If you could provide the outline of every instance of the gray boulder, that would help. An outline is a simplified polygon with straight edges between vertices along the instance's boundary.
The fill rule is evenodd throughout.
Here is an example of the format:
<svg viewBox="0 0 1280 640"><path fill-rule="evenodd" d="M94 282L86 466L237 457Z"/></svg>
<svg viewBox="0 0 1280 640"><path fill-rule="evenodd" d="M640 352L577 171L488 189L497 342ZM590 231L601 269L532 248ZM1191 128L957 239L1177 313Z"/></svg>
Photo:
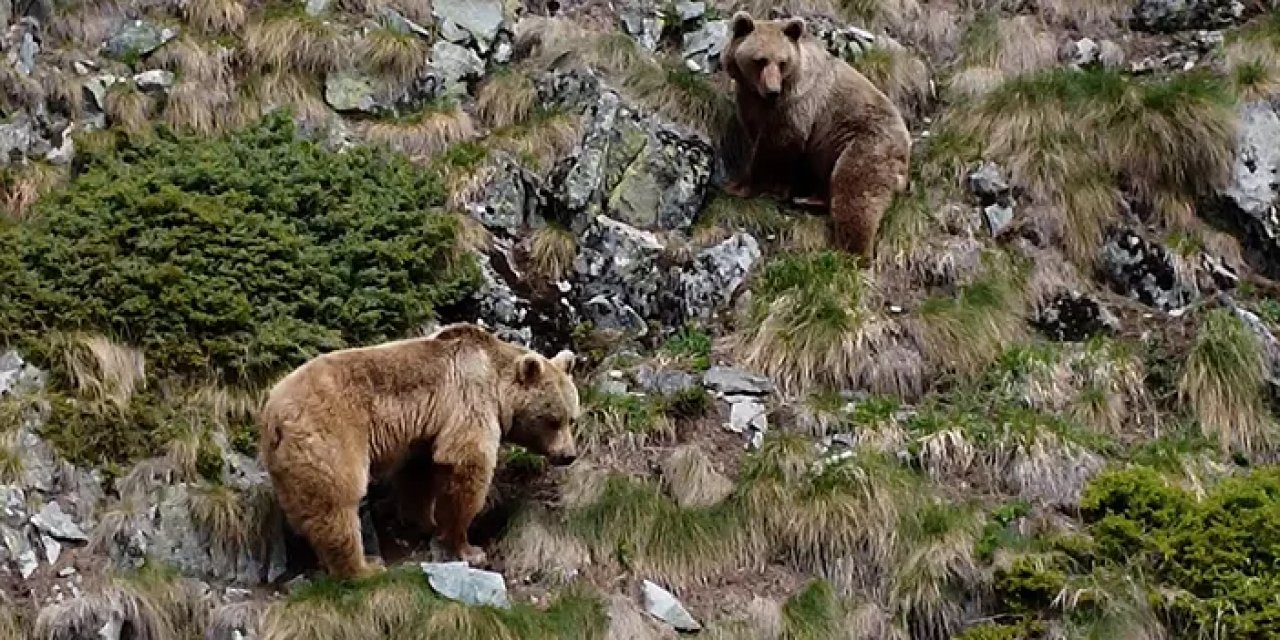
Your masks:
<svg viewBox="0 0 1280 640"><path fill-rule="evenodd" d="M685 33L682 37L682 44L683 56L686 66L691 70L705 73L714 73L721 70L720 55L728 41L729 31L729 22L725 20L713 20L705 23L697 30Z"/></svg>
<svg viewBox="0 0 1280 640"><path fill-rule="evenodd" d="M137 74L133 78L134 82L138 89L145 92L158 93L162 93L168 90L173 84L175 80L175 76L173 72L167 70L157 69L153 69Z"/></svg>
<svg viewBox="0 0 1280 640"><path fill-rule="evenodd" d="M646 319L656 318L660 310L659 299L665 285L657 263L664 247L655 235L602 215L595 218L580 241L580 249L574 265L576 289L585 315L597 328L619 330L638 335L647 333Z"/></svg>
<svg viewBox="0 0 1280 640"><path fill-rule="evenodd" d="M540 179L536 174L526 170L512 158L500 154L496 160L492 177L479 191L477 196L465 205L467 212L492 232L503 234L508 237L519 237L525 229L538 229L546 223L541 214L545 209L549 199Z"/></svg>
<svg viewBox="0 0 1280 640"><path fill-rule="evenodd" d="M706 371L703 377L703 384L708 390L723 396L765 396L774 392L777 386L767 378L733 368L716 366Z"/></svg>
<svg viewBox="0 0 1280 640"><path fill-rule="evenodd" d="M1132 23L1135 28L1146 31L1163 32L1183 31L1193 29L1216 29L1231 25L1241 20L1245 13L1245 5L1238 0L1139 0L1133 11Z"/></svg>
<svg viewBox="0 0 1280 640"><path fill-rule="evenodd" d="M1280 187L1280 117L1268 102L1259 101L1246 104L1241 108L1239 132L1231 181L1222 194L1237 212L1244 224L1255 237L1256 242L1270 252L1280 249L1280 217L1277 213L1277 200Z"/></svg>
<svg viewBox="0 0 1280 640"><path fill-rule="evenodd" d="M446 95L461 95L466 93L466 83L480 79L485 73L485 62L472 50L441 39L432 46L432 63L444 82Z"/></svg>
<svg viewBox="0 0 1280 640"><path fill-rule="evenodd" d="M127 59L133 57L144 57L178 36L178 31L170 27L162 27L144 20L133 20L127 22L110 37L103 46L103 53L110 57L118 59Z"/></svg>
<svg viewBox="0 0 1280 640"><path fill-rule="evenodd" d="M1175 265L1173 256L1162 245L1146 239L1132 230L1113 230L1107 237L1101 250L1101 267L1112 288L1117 292L1164 311L1169 311L1183 307L1199 295L1194 282L1187 282Z"/></svg>
<svg viewBox="0 0 1280 640"><path fill-rule="evenodd" d="M429 562L420 564L432 589L444 597L473 606L488 606L505 609L510 607L504 578L501 574L472 568L464 561L435 563Z"/></svg>
<svg viewBox="0 0 1280 640"><path fill-rule="evenodd" d="M441 93L442 81L436 72L429 69L408 83L391 85L386 83L380 83L373 78L357 72L347 71L330 74L325 78L324 99L329 106L342 113L362 113L379 116L392 116L421 109Z"/></svg>
<svg viewBox="0 0 1280 640"><path fill-rule="evenodd" d="M8 122L0 124L0 167L12 164L23 164L39 137L33 122L25 113L19 112Z"/></svg>
<svg viewBox="0 0 1280 640"><path fill-rule="evenodd" d="M480 53L487 53L503 26L503 6L500 0L435 0L432 4L432 12L440 23L442 35L448 40L457 43L465 43L467 36L474 40L476 47Z"/></svg>
<svg viewBox="0 0 1280 640"><path fill-rule="evenodd" d="M729 305L745 283L748 275L761 258L762 254L759 244L751 235L740 232L720 243L699 252L688 266L676 270L674 286L670 288L676 299L669 308L678 308L681 312L679 317L672 320L682 323L692 320L710 320L716 313Z"/></svg>
<svg viewBox="0 0 1280 640"><path fill-rule="evenodd" d="M714 154L710 143L701 137L623 104L616 93L605 90L584 115L583 134L574 151L553 169L550 179L555 186L552 192L554 215L576 232L585 230L593 217L602 213L634 227L652 230L687 230L702 206L713 170Z"/></svg>

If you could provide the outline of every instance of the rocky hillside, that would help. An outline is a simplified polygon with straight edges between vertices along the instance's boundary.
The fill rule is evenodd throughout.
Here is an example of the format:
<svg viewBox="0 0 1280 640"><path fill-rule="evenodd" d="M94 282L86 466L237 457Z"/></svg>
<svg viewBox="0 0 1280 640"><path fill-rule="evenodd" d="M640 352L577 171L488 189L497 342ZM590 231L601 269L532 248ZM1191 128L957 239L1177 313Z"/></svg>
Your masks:
<svg viewBox="0 0 1280 640"><path fill-rule="evenodd" d="M1280 194L1280 8L1269 0L817 0L724 2L425 0L0 0L0 479L0 637L22 639L599 638L854 639L1274 638L1280 636L1280 340ZM316 353L419 333L452 320L477 321L546 353L569 346L582 356L582 459L563 470L513 446L473 537L489 551L489 567L461 568L399 521L377 485L363 509L365 547L393 570L356 585L316 576L310 551L283 527L257 456L252 416L272 380ZM875 264L861 266L829 248L827 218L766 199L732 199L720 189L742 155L729 82L718 66L729 15L803 15L812 33L880 86L903 109L916 139L911 185L886 214Z"/></svg>

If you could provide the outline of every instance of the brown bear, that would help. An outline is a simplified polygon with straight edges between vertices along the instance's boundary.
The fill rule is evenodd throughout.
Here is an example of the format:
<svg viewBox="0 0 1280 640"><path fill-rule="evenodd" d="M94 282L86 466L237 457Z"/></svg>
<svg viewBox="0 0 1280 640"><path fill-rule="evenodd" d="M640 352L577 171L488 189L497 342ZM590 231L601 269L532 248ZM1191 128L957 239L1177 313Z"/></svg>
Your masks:
<svg viewBox="0 0 1280 640"><path fill-rule="evenodd" d="M445 326L429 336L325 353L303 364L274 385L259 415L260 454L289 525L309 541L325 571L340 578L363 577L381 569L366 562L361 545L358 507L372 478L394 477L415 451L429 452L429 473L407 474L421 477L418 520L436 533L446 549L473 565L485 562L485 554L468 543L467 529L484 504L495 469L500 442L516 443L547 457L555 465L569 464L577 457L572 427L580 413L579 398L571 374L574 355L566 350L549 359L523 347L503 341L478 326L462 323Z"/></svg>
<svg viewBox="0 0 1280 640"><path fill-rule="evenodd" d="M843 60L834 57L806 31L804 19L757 21L743 11L732 18L730 40L721 56L723 66L735 82L738 113L749 146L742 173L725 189L732 194L746 197L758 192L772 193L808 206L830 207L835 243L844 250L871 259L878 225L895 194L906 188L911 144L910 134L899 110L885 94Z"/></svg>

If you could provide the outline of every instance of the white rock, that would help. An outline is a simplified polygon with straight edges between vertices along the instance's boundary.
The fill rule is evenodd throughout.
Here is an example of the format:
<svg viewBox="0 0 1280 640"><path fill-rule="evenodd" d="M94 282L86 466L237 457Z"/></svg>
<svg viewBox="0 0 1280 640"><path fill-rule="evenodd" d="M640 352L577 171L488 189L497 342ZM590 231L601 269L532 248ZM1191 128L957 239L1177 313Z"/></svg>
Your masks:
<svg viewBox="0 0 1280 640"><path fill-rule="evenodd" d="M680 631L692 632L701 630L701 626L671 593L650 581L644 579L642 587L645 607L649 614Z"/></svg>
<svg viewBox="0 0 1280 640"><path fill-rule="evenodd" d="M425 574L432 589L447 598L475 606L491 606L501 608L510 608L510 603L507 597L504 577L500 574L472 568L462 561L438 563L425 562L420 565Z"/></svg>

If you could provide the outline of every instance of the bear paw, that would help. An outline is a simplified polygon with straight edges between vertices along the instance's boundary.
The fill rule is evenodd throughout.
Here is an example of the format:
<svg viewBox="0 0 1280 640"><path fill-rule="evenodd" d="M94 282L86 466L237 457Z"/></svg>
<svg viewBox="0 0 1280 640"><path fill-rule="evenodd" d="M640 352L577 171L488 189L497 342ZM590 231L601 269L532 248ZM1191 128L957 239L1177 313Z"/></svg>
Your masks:
<svg viewBox="0 0 1280 640"><path fill-rule="evenodd" d="M466 545L458 552L458 556L470 566L474 567L484 565L487 561L487 556L483 549L470 545Z"/></svg>

